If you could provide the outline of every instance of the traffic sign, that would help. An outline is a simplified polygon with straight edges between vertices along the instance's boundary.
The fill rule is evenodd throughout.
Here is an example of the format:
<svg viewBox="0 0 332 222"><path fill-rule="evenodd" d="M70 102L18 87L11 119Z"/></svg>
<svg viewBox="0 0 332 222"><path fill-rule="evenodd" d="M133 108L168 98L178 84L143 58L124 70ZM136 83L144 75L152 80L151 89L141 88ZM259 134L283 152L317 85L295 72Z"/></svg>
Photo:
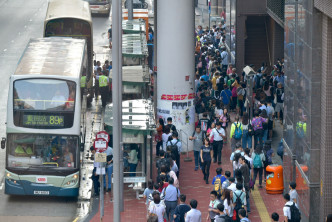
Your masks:
<svg viewBox="0 0 332 222"><path fill-rule="evenodd" d="M96 139L103 138L108 142L109 142L110 138L109 134L105 131L101 131L96 134Z"/></svg>
<svg viewBox="0 0 332 222"><path fill-rule="evenodd" d="M96 152L100 152L101 153L105 151L106 151L108 144L107 145L107 140L106 140L103 138L99 138L95 140L93 146L96 151Z"/></svg>

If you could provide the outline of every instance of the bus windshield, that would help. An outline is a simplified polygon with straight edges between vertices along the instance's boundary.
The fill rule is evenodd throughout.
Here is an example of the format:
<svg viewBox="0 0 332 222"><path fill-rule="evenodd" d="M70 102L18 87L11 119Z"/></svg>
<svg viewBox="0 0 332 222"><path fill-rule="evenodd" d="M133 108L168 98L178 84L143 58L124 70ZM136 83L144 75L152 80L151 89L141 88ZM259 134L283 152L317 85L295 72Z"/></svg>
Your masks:
<svg viewBox="0 0 332 222"><path fill-rule="evenodd" d="M73 126L74 111L76 95L76 83L72 81L52 79L23 79L14 81L13 100L14 124L21 127L41 129L50 129L69 128Z"/></svg>
<svg viewBox="0 0 332 222"><path fill-rule="evenodd" d="M14 110L20 110L18 109L29 110L48 110L59 111L66 110L73 111L75 105L76 83L72 81L59 80L53 79L24 79L20 80L16 80L14 83Z"/></svg>
<svg viewBox="0 0 332 222"><path fill-rule="evenodd" d="M77 160L77 155L79 155L78 146L78 136L72 136L33 134L8 134L7 157L7 167L18 168L26 169L39 167L40 168L77 168L78 163Z"/></svg>
<svg viewBox="0 0 332 222"><path fill-rule="evenodd" d="M92 5L98 5L101 4L99 5L105 4L109 4L110 2L110 0L84 0L88 2Z"/></svg>

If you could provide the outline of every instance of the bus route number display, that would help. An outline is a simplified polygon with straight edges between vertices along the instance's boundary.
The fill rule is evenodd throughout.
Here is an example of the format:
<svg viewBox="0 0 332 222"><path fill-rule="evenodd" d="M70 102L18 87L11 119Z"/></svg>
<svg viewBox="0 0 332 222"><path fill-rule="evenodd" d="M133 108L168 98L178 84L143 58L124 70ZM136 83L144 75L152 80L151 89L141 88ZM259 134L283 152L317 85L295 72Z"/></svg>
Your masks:
<svg viewBox="0 0 332 222"><path fill-rule="evenodd" d="M36 126L55 127L63 127L64 125L64 116L52 115L24 115L23 118L23 126Z"/></svg>

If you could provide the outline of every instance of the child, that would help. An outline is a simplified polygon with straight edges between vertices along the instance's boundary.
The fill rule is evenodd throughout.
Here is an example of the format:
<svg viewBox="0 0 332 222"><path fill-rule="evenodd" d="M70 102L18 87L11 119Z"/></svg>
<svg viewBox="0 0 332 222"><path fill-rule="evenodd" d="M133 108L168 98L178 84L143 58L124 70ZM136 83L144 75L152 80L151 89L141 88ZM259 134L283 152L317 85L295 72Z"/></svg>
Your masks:
<svg viewBox="0 0 332 222"><path fill-rule="evenodd" d="M218 198L219 200L222 194L222 185L223 183L226 179L226 177L222 175L222 168L220 167L221 168L217 168L216 171L217 175L213 178L212 185L214 185L214 191L216 191L218 195Z"/></svg>
<svg viewBox="0 0 332 222"><path fill-rule="evenodd" d="M250 222L250 221L246 216L246 211L244 209L240 209L238 212L240 220L240 222Z"/></svg>
<svg viewBox="0 0 332 222"><path fill-rule="evenodd" d="M224 212L224 205L221 203L220 202L217 206L218 215L215 216L214 221L215 222L225 222L226 220L226 216Z"/></svg>

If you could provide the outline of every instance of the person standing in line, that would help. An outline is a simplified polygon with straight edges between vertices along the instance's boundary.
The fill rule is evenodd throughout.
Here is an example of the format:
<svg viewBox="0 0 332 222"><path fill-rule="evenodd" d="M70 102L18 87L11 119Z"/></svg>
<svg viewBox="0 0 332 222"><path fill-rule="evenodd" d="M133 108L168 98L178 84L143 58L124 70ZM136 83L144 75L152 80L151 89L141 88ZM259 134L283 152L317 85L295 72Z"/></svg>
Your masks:
<svg viewBox="0 0 332 222"><path fill-rule="evenodd" d="M263 170L263 163L265 160L265 156L263 152L262 151L262 146L260 145L258 145L255 149L253 153L252 154L253 164L254 172L253 183L254 181L254 185L256 180L257 174L259 174L259 188L262 188L262 184Z"/></svg>
<svg viewBox="0 0 332 222"><path fill-rule="evenodd" d="M226 140L226 136L225 131L222 127L221 129L221 124L222 123L218 122L216 128L214 128L211 132L209 140L210 139L211 139L213 135L213 149L214 153L213 157L215 163L218 159L218 165L221 165L222 160L221 159L222 156L223 140Z"/></svg>
<svg viewBox="0 0 332 222"><path fill-rule="evenodd" d="M148 209L149 213L149 216L152 216L157 215L158 219L158 222L164 222L165 207L161 202L160 194L156 192L155 192L151 195L153 195L153 202L151 202Z"/></svg>
<svg viewBox="0 0 332 222"><path fill-rule="evenodd" d="M187 212L191 210L190 206L185 203L186 199L186 195L182 194L181 193L179 200L180 198L180 204L175 208L174 215L174 219L179 222L185 222L184 217Z"/></svg>
<svg viewBox="0 0 332 222"><path fill-rule="evenodd" d="M196 171L200 168L202 168L202 165L200 159L200 152L201 148L203 145L203 134L200 127L198 126L197 126L194 133L189 138L189 140L192 140L194 144L193 148L194 152L195 166L194 170Z"/></svg>
<svg viewBox="0 0 332 222"><path fill-rule="evenodd" d="M178 138L178 133L177 131L173 131L172 136L172 140L171 140L166 143L166 147L172 147L173 145L177 147L177 149L175 150L171 150L171 155L174 155L175 159L178 169L176 176L179 177L180 165L180 156L182 148L182 144L180 140Z"/></svg>
<svg viewBox="0 0 332 222"><path fill-rule="evenodd" d="M178 199L180 196L180 190L174 186L174 179L171 177L168 182L169 184L167 187L162 190L162 200L163 198L166 206L166 219L168 222L172 222L174 219L174 214L175 208L176 208L178 203Z"/></svg>
<svg viewBox="0 0 332 222"><path fill-rule="evenodd" d="M231 192L233 192L229 189L225 189L224 194L224 198L223 202L224 208L224 212L226 216L226 222L231 221L232 221L233 213L233 209L234 209L233 205L233 201L231 197Z"/></svg>
<svg viewBox="0 0 332 222"><path fill-rule="evenodd" d="M211 191L210 194L210 201L208 211L207 221L215 222L214 221L216 220L214 219L217 214L218 216L218 211L217 207L220 203L217 197L218 195L216 191Z"/></svg>
<svg viewBox="0 0 332 222"><path fill-rule="evenodd" d="M159 157L160 155L159 151L161 150L163 144L162 135L165 127L164 122L165 121L161 118L159 118L159 124L158 124L156 129L157 133L156 132L155 140L157 144L156 145L156 156Z"/></svg>
<svg viewBox="0 0 332 222"><path fill-rule="evenodd" d="M208 180L209 178L209 173L212 157L213 159L213 151L210 145L209 139L207 138L205 138L204 141L204 146L201 147L201 152L200 154L202 166L202 170L204 177L205 182L206 180L206 184L209 184Z"/></svg>
<svg viewBox="0 0 332 222"><path fill-rule="evenodd" d="M169 137L173 134L170 132L170 128L167 124L164 128L164 131L162 135L162 139L163 147L162 147L164 152L166 152L166 145L168 141Z"/></svg>
<svg viewBox="0 0 332 222"><path fill-rule="evenodd" d="M196 209L198 204L197 200L193 199L190 202L190 204L191 210L187 212L185 218L185 222L199 222L203 221L201 219L201 213L200 211Z"/></svg>
<svg viewBox="0 0 332 222"><path fill-rule="evenodd" d="M241 209L240 208L239 213L240 222L250 222L250 220L246 217L246 213L247 214L245 209Z"/></svg>
<svg viewBox="0 0 332 222"><path fill-rule="evenodd" d="M289 186L290 192L289 190L290 199L291 201L297 204L298 196L298 194L296 190L296 182L290 182Z"/></svg>
<svg viewBox="0 0 332 222"><path fill-rule="evenodd" d="M175 125L172 124L172 117L168 117L167 120L167 125L170 129L170 132L174 132L178 130L176 128Z"/></svg>
<svg viewBox="0 0 332 222"><path fill-rule="evenodd" d="M239 161L240 165L240 170L242 173L243 178L244 182L244 187L247 194L246 196L247 210L248 213L251 212L250 208L249 193L250 189L249 187L250 175L250 171L249 167L246 163L245 161L245 157L244 156L240 156Z"/></svg>
<svg viewBox="0 0 332 222"><path fill-rule="evenodd" d="M285 195L284 193L284 199L286 202L283 208L284 217L284 221L287 222L291 222L292 218L291 217L291 207L293 204L298 208L297 204L296 204L290 200L290 196L287 192Z"/></svg>

